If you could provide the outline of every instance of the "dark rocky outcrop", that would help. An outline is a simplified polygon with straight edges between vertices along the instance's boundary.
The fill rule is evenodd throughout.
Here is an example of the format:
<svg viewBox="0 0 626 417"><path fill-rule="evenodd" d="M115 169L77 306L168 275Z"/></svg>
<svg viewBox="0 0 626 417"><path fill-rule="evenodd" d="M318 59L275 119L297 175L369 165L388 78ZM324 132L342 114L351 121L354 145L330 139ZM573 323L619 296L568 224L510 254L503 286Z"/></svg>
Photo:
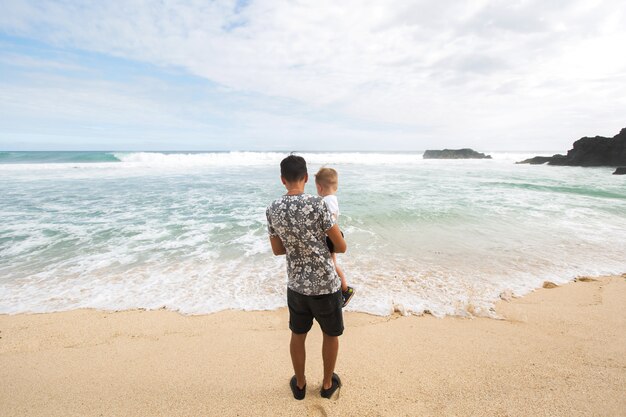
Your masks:
<svg viewBox="0 0 626 417"><path fill-rule="evenodd" d="M578 166L589 167L606 166L615 167L626 165L626 127L617 135L612 138L608 138L600 136L590 137L584 137L574 142L572 149L567 152L567 155L556 154L551 157L534 157L517 163L542 164L547 162L549 165L566 166Z"/></svg>
<svg viewBox="0 0 626 417"><path fill-rule="evenodd" d="M542 156L538 156L521 161L515 163L518 164L534 164L532 165L539 164L544 164L549 162L555 157L560 156L564 156L562 155L556 155L552 156L548 156L546 157Z"/></svg>
<svg viewBox="0 0 626 417"><path fill-rule="evenodd" d="M473 150L468 148L462 149L427 150L423 153L423 159L491 159L491 155L486 155Z"/></svg>
<svg viewBox="0 0 626 417"><path fill-rule="evenodd" d="M626 167L618 167L613 174L614 175L626 175Z"/></svg>

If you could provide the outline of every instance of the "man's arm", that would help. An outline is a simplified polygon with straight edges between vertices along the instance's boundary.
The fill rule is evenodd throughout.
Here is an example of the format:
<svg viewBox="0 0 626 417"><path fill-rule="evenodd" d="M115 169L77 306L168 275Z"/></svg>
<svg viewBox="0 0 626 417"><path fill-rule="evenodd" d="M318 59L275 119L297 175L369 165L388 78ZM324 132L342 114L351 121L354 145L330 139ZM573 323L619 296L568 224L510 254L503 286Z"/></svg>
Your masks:
<svg viewBox="0 0 626 417"><path fill-rule="evenodd" d="M286 250L281 239L277 236L270 236L270 241L272 249L274 255L278 256L279 255L284 255L286 254Z"/></svg>
<svg viewBox="0 0 626 417"><path fill-rule="evenodd" d="M338 225L336 224L326 231L327 236L329 237L332 242L334 246L334 251L337 253L345 253L347 249L347 245L342 235Z"/></svg>

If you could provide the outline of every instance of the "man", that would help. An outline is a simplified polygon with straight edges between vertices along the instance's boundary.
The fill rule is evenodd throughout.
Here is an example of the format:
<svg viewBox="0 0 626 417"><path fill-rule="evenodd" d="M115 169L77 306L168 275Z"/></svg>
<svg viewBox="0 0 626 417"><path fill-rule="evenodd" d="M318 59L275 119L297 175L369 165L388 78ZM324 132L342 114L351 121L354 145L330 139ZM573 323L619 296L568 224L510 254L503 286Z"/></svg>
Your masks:
<svg viewBox="0 0 626 417"><path fill-rule="evenodd" d="M288 280L287 299L289 311L289 326L292 332L290 344L290 353L295 374L289 383L294 396L298 400L304 399L306 392L305 361L305 341L314 319L319 323L323 333L323 342L322 351L324 370L324 377L320 395L325 398L330 398L341 385L340 377L334 373L339 344L339 337L343 332L342 301L340 280L336 273L325 239L327 235L333 243L336 253L345 253L347 245L322 198L304 193L305 184L308 180L306 161L301 156L291 155L281 161L281 180L288 192L270 205L266 212L271 246L274 255L286 255Z"/></svg>

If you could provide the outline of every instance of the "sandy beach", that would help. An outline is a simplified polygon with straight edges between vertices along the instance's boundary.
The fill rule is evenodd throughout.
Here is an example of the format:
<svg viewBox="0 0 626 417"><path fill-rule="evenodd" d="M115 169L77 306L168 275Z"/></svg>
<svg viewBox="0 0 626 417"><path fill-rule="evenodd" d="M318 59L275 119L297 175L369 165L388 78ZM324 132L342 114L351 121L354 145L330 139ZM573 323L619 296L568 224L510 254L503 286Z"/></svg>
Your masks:
<svg viewBox="0 0 626 417"><path fill-rule="evenodd" d="M573 282L556 288L538 290L522 298L499 302L495 310L502 319L400 316L382 317L346 312L346 331L342 337L337 372L345 382L337 397L328 401L318 396L321 382L320 333L317 325L309 335L307 372L308 388L305 401L293 400L288 384L292 373L288 350L287 309L265 312L228 311L204 316L186 316L164 310L110 312L81 310L60 313L0 315L0 416L435 416L626 416L626 275Z"/></svg>

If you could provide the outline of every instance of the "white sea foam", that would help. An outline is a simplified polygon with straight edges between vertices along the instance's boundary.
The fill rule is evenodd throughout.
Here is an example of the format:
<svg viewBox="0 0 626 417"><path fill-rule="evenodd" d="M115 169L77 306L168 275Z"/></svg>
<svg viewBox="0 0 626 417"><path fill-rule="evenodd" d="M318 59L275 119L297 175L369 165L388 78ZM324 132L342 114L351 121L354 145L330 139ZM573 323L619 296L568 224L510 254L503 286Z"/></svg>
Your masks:
<svg viewBox="0 0 626 417"><path fill-rule="evenodd" d="M40 171L45 172L54 171L61 172L71 168L79 172L67 172L76 175L82 175L81 170L104 172L118 170L125 170L127 175L129 169L141 169L160 168L173 169L178 168L187 170L191 168L206 167L243 167L276 166L288 153L284 152L166 152L113 152L112 154L120 162L75 162L0 164L0 172ZM295 154L303 156L310 165L362 165L373 166L429 164L427 165L472 163L515 162L536 156L550 156L556 152L484 152L491 155L493 159L471 160L440 160L436 159L424 160L421 151L399 153L385 152L341 152L337 153L315 152L300 152Z"/></svg>
<svg viewBox="0 0 626 417"><path fill-rule="evenodd" d="M128 153L114 153L115 157L124 163L148 166L180 166L184 167L197 166L228 166L226 167L240 166L277 165L284 156L283 154L268 152L230 152L176 153L142 152L132 152Z"/></svg>
<svg viewBox="0 0 626 417"><path fill-rule="evenodd" d="M115 153L114 155L124 163L147 166L180 166L184 167L197 166L261 166L265 165L276 166L288 154L283 152L260 152L174 153L141 152L133 153ZM372 165L403 165L418 164L426 162L435 164L439 160L424 160L422 156L423 152L389 153L365 152L340 152L336 153L314 152L302 152L296 154L304 157L309 164L320 165L343 164ZM552 155L552 153L504 152L487 153L493 156L493 160L504 161L518 161L539 155ZM488 162L488 160L474 160L479 161Z"/></svg>
<svg viewBox="0 0 626 417"><path fill-rule="evenodd" d="M282 152L249 152L181 153L137 152L139 153L115 153L114 155L124 163L136 166L148 166L183 167L187 168L195 166L231 167L238 166L278 166L279 162L289 153ZM313 165L336 164L385 165L392 164L413 164L422 161L422 153L381 153L359 152L325 153L321 152L304 152L296 154L304 157L308 163Z"/></svg>

